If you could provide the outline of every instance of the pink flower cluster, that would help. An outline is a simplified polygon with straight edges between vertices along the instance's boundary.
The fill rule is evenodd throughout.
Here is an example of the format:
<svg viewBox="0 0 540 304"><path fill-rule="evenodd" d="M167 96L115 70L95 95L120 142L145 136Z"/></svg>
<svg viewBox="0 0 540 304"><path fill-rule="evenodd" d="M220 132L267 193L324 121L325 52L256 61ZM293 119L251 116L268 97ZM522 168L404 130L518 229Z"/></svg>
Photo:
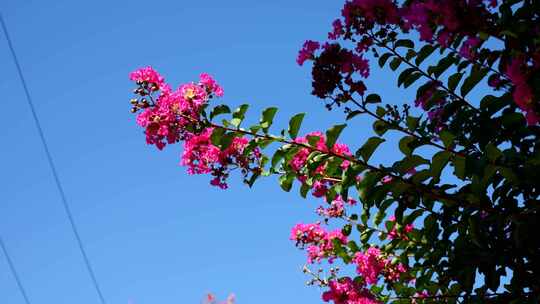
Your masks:
<svg viewBox="0 0 540 304"><path fill-rule="evenodd" d="M136 70L129 75L130 80L137 82L144 82L151 83L156 85L158 89L164 89L164 78L151 67L150 66Z"/></svg>
<svg viewBox="0 0 540 304"><path fill-rule="evenodd" d="M316 210L317 214L318 214L327 218L337 218L341 217L345 215L345 205L347 205L352 206L356 204L356 200L350 198L346 200L348 201L344 201L342 197L338 195L332 202L330 202L329 206L325 208L323 206L319 206Z"/></svg>
<svg viewBox="0 0 540 304"><path fill-rule="evenodd" d="M362 276L365 284L376 284L382 275L388 282L397 281L402 273L406 272L406 269L404 265L400 263L393 266L390 259L384 258L379 249L375 247L370 247L365 253L359 252L356 253L353 261L357 266L357 273Z"/></svg>
<svg viewBox="0 0 540 304"><path fill-rule="evenodd" d="M449 45L458 34L467 35L469 38L462 49L463 54L469 59L471 47L477 47L480 42L474 35L482 25L489 24L488 22L490 13L488 7L494 4L492 0L490 4L479 0L434 0L422 1L416 0L400 10L400 14L403 20L402 28L406 31L412 29L418 30L421 39L430 42L436 39L438 43L445 47Z"/></svg>
<svg viewBox="0 0 540 304"><path fill-rule="evenodd" d="M523 57L519 57L513 59L506 69L506 74L509 78L514 86L513 97L514 101L518 106L521 109L525 112L528 125L537 125L540 121L540 117L536 109L538 102L534 100L532 89L528 83L528 73L527 69L529 68Z"/></svg>
<svg viewBox="0 0 540 304"><path fill-rule="evenodd" d="M139 87L136 91L139 95L143 96L143 100L147 105L141 108L145 109L137 116L137 122L141 127L145 128L146 139L148 144L154 145L160 150L164 148L166 144L170 144L175 143L186 137L186 133L185 126L198 122L201 108L214 94L218 96L223 94L221 87L207 74L201 74L200 82L196 84L194 83L183 84L178 89L174 90L167 84L162 76L150 67L146 67L135 71L130 74L130 79L137 82ZM148 103L148 98L152 99L152 92L160 91L159 95L155 101L151 100L152 104Z"/></svg>
<svg viewBox="0 0 540 304"><path fill-rule="evenodd" d="M463 57L470 60L473 60L475 56L474 50L478 48L482 43L483 41L476 37L469 37L462 45L460 49L459 54Z"/></svg>
<svg viewBox="0 0 540 304"><path fill-rule="evenodd" d="M347 238L340 230L328 231L324 230L318 223L314 224L303 224L301 223L294 226L291 231L290 239L296 241L296 245L307 249L308 255L308 263L321 262L322 259L327 259L331 264L335 258L334 247L334 240L338 240L342 244L347 243Z"/></svg>
<svg viewBox="0 0 540 304"><path fill-rule="evenodd" d="M207 128L202 133L188 137L185 141L181 164L188 167L188 174L204 174L211 173L214 177L210 183L223 189L228 188L226 180L229 175L229 165L234 164L242 168L247 168L251 162L253 162L261 156L259 150L255 150L253 154L247 157L243 153L245 148L248 144L248 139L243 137L235 137L229 147L223 150L212 144L210 138L214 128Z"/></svg>
<svg viewBox="0 0 540 304"><path fill-rule="evenodd" d="M218 301L215 295L211 293L208 293L202 303L205 304L234 304L235 302L235 298L236 298L234 294L230 294L225 301Z"/></svg>
<svg viewBox="0 0 540 304"><path fill-rule="evenodd" d="M417 304L419 299L424 299L430 296L429 292L425 290L424 290L420 292L416 292L413 296L413 300L412 298L411 304Z"/></svg>
<svg viewBox="0 0 540 304"><path fill-rule="evenodd" d="M395 24L399 22L399 12L397 7L393 1L389 0L354 0L346 2L342 10L342 15L345 21L345 26L348 28L354 27L361 33L365 33L366 30L372 28L374 24ZM363 22L359 22L360 19Z"/></svg>
<svg viewBox="0 0 540 304"><path fill-rule="evenodd" d="M318 42L310 40L306 40L304 44L302 49L299 52L297 59L297 62L301 67L305 61L309 59L313 59L315 51L319 49L320 48L320 44Z"/></svg>
<svg viewBox="0 0 540 304"><path fill-rule="evenodd" d="M148 144L154 145L161 150L168 144L184 141L184 150L182 156L181 164L188 167L188 174L210 174L214 177L211 181L212 185L217 186L223 189L227 188L226 180L233 165L247 172L251 163L257 163L261 153L256 149L247 155L243 153L249 139L241 137L235 137L229 147L223 150L211 143L212 128L201 128L201 110L214 97L223 96L223 89L211 76L205 73L201 74L199 82L183 84L173 91L162 76L150 67L146 67L135 71L130 74L130 79L136 82L139 87L134 92L142 97L133 101L135 112L142 109L137 118L137 123L145 129L146 140ZM154 100L153 94L159 94Z"/></svg>
<svg viewBox="0 0 540 304"><path fill-rule="evenodd" d="M314 148L325 153L331 153L342 156L351 156L350 150L345 144L337 143L330 149L326 146L326 139L323 133L318 131L316 132L312 132L304 137L299 137L295 139L295 143L306 144L309 142L308 137L318 137L317 141L314 146ZM312 149L306 147L300 149L294 156L289 163L290 167L297 173L301 182L305 182L309 177L303 171L309 156L313 151ZM312 185L313 192L311 193L316 197L323 197L328 190L328 187L334 182L325 178L326 176L327 163L323 163L318 166L313 175L317 175L320 177ZM341 168L346 169L351 163L346 160L341 163Z"/></svg>
<svg viewBox="0 0 540 304"><path fill-rule="evenodd" d="M407 234L413 231L414 229L414 225L412 224L406 224L403 228L403 232L399 232L395 225L396 220L395 216L391 216L388 221L394 222L394 226L390 232L388 234L388 238L391 240L399 238L400 239L405 240L409 240Z"/></svg>
<svg viewBox="0 0 540 304"><path fill-rule="evenodd" d="M323 293L322 296L323 301L328 302L332 301L336 304L376 304L380 303L373 296L370 292L361 285L354 281L349 277L345 277L337 280L331 280L328 285L329 290Z"/></svg>

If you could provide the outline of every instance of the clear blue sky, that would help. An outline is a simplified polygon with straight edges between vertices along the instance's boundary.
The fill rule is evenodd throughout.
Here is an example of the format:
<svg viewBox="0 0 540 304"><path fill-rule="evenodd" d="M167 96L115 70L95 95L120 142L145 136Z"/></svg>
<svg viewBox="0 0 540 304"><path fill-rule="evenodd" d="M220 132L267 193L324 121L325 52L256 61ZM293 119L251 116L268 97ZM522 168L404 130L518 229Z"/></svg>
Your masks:
<svg viewBox="0 0 540 304"><path fill-rule="evenodd" d="M258 118L260 110L268 106L280 106L278 124L283 125L293 113L309 111L303 131L327 128L344 118L340 112L327 113L320 101L310 95L310 69L296 66L296 53L305 39L324 39L333 19L339 14L342 1L143 1L39 1L19 0L0 2L0 7L9 29L69 201L94 269L108 303L162 304L177 303L198 303L206 291L213 291L223 298L230 292L236 293L239 303L321 303L319 290L303 285L307 278L299 271L306 257L288 239L290 228L299 221L314 222L316 201L302 199L295 193L283 193L273 179L263 180L251 190L241 184L239 176L232 176L229 191L209 187L209 176L189 176L179 164L180 146L172 146L161 152L145 144L143 135L129 112L132 86L127 73L140 66L153 65L173 84L195 80L200 72L210 72L225 88L225 102L232 105L248 102L253 104L253 117ZM0 89L2 93L2 118L0 122L0 230L32 303L95 304L98 298L92 286L55 186L4 36L0 40ZM0 258L0 304L23 304L3 254ZM356 122L345 136L355 142L372 135L368 122ZM383 87L388 74L374 74L372 85ZM404 98L403 91L387 96Z"/></svg>

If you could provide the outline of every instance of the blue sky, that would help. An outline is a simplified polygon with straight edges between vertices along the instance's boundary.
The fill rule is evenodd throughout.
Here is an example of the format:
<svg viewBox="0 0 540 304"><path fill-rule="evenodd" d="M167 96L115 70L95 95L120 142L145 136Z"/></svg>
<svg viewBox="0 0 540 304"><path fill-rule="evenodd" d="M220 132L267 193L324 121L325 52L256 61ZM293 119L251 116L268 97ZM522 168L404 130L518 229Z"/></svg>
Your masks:
<svg viewBox="0 0 540 304"><path fill-rule="evenodd" d="M160 304L171 303L198 303L206 292L213 291L223 298L230 292L235 292L239 303L320 303L320 290L303 285L308 278L300 271L306 256L288 240L290 228L299 221L315 221L315 200L303 200L295 193L282 193L274 179L263 180L251 190L241 184L239 176L232 176L229 191L209 187L209 176L188 176L179 163L181 148L174 145L162 152L145 144L143 135L129 112L132 86L127 74L139 66L152 65L174 84L195 80L201 72L211 73L224 87L226 104L252 103L252 118L258 119L260 110L272 105L280 108L276 124L284 126L290 116L299 112L309 112L303 131L323 129L343 120L343 113L326 111L319 100L310 95L310 69L296 66L296 53L305 39L324 39L342 5L342 1L163 1L158 3L138 1L20 1L0 2L0 8L8 27L82 238L108 303ZM8 248L32 303L79 304L100 303L89 278L55 186L3 34L0 43L0 89L3 93L3 114L0 120L0 232ZM0 259L0 303L13 304L24 303L3 255ZM369 121L358 121L345 133L345 138L357 144L372 134ZM388 85L388 74L374 72L371 86L382 88ZM401 100L411 98L398 91L383 96ZM392 152L397 148L388 146L383 151ZM384 153L375 160L385 161Z"/></svg>

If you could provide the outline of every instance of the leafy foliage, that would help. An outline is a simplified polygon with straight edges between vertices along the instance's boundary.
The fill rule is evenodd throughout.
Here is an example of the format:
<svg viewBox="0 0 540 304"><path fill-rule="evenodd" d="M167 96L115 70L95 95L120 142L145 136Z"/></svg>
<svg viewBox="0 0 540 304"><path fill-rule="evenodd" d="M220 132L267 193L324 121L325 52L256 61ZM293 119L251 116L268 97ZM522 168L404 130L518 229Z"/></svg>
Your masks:
<svg viewBox="0 0 540 304"><path fill-rule="evenodd" d="M409 0L398 3L391 1L346 1L341 19L335 20L327 45L308 40L299 54L298 64L312 60L313 94L324 99L328 109L344 108L348 124L337 124L323 133L318 131L299 136L305 113L298 114L289 119L288 129L277 136L269 133L278 109L274 107L263 110L258 123L248 128L242 127L249 105L242 105L233 111L226 105L210 107L209 103L219 92L213 83L202 77L199 85L206 94L198 107L191 94L180 97L189 107L169 106L162 94L155 104L144 103L142 99L132 102L146 130L147 141L152 144L162 141L192 143L196 137L198 146L189 146L192 153L203 153L209 163L192 162L187 165L214 176L213 184L221 187L233 169L239 168L250 187L262 176L278 175L279 186L289 193L297 182L302 198L311 194L323 202L316 212L325 222L294 227L290 238L308 251L308 264L339 261L357 271L353 279L331 268L327 275L304 268L313 278L310 282L324 288L323 301L352 304L363 303L538 303L540 299L540 239L534 232L540 230L540 150L539 129L540 73L540 1L425 1ZM384 104L381 96L369 90L364 82L375 65L396 74L397 86L416 90L416 100L404 105ZM354 128L358 118L372 119L374 136L369 134L354 154L338 138L345 128ZM373 164L372 160L381 144L393 144L385 138L389 132L400 135L392 165ZM133 77L139 86L136 92L143 99L157 91L159 77L147 77L141 72ZM156 109L172 111L173 123L155 115ZM327 232L321 225L331 222L340 229ZM419 32L419 41L409 39L413 31ZM166 136L156 131L166 129L175 134ZM373 57L378 64L370 66L368 59ZM231 117L216 123L217 117ZM271 143L280 144L276 150Z"/></svg>

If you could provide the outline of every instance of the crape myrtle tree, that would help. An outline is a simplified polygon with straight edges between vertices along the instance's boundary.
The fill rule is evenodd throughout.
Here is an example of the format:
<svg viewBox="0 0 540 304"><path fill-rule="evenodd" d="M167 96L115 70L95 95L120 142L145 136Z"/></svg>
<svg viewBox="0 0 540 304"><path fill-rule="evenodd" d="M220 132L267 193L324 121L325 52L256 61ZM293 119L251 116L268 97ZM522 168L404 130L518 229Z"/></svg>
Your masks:
<svg viewBox="0 0 540 304"><path fill-rule="evenodd" d="M224 92L212 77L203 73L197 82L186 83L174 90L152 67L143 68L131 73L130 78L136 82L135 98L131 101L138 125L143 128L147 143L161 149L170 144L183 143L181 162L191 174L210 174L211 185L226 189L229 175L236 170L250 187L261 177L276 175L282 190L289 191L297 183L301 197L313 196L322 203L316 210L321 219L314 223L299 224L292 228L290 239L307 253L307 264L324 270L304 269L312 284L322 287L322 301L339 304L382 303L540 303L540 220L539 213L540 173L539 128L540 110L540 1L424 0L401 1L381 0L348 0L334 22L326 42L306 41L297 58L298 65L312 64L312 93L323 100L327 108L345 112L345 121L323 131L300 132L304 113L293 116L283 130L270 131L277 108L264 109L257 124L246 126L242 123L249 110L246 104L233 108L215 102ZM388 69L396 74L397 86L416 90L416 99L388 105L365 82L373 68ZM373 121L373 133L363 130L364 142L350 144L360 147L355 152L337 138L345 127L352 128L358 119ZM390 133L400 135L392 165L375 164L370 157ZM470 98L474 87L485 94L479 98Z"/></svg>

